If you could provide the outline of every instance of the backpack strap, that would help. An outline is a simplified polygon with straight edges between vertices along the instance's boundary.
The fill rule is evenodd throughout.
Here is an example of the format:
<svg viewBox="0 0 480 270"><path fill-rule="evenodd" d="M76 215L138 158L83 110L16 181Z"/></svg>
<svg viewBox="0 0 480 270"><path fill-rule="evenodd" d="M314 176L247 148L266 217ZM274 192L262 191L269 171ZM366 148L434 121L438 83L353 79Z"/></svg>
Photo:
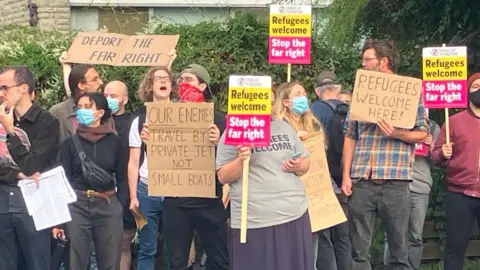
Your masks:
<svg viewBox="0 0 480 270"><path fill-rule="evenodd" d="M77 152L81 161L83 165L83 163L86 157L86 155L83 149L79 140L79 138L77 134L76 134L72 136L73 141Z"/></svg>
<svg viewBox="0 0 480 270"><path fill-rule="evenodd" d="M319 100L322 102L326 104L331 108L334 113L336 112L337 105L335 104L329 100Z"/></svg>
<svg viewBox="0 0 480 270"><path fill-rule="evenodd" d="M141 113L139 116L138 122L138 126L137 127L140 135L143 128L143 125L146 121L146 113ZM142 141L141 145L140 160L139 166L141 167L143 163L145 158L145 154L147 150L147 146Z"/></svg>

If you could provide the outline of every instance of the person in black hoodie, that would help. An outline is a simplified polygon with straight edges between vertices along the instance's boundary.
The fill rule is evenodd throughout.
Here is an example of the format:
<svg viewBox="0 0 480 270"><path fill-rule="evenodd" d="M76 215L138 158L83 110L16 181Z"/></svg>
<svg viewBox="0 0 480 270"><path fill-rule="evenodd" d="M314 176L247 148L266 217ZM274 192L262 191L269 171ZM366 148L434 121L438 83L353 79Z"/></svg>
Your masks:
<svg viewBox="0 0 480 270"><path fill-rule="evenodd" d="M66 234L70 241L69 269L86 269L88 265L90 234L92 235L95 246L98 269L118 269L120 264L123 228L123 207L126 203L128 192L124 187L126 177L124 148L121 138L114 134L114 130L107 124L112 115L106 98L98 93L87 93L80 96L76 102L77 110L76 114L79 124L75 135L67 139L63 144L60 152L61 162L67 177L78 197L77 201L69 206L72 219L66 226ZM98 188L99 183L92 178L86 178L82 169L78 148L82 148L88 158L99 167L112 176L110 181L102 184L102 189ZM61 230L54 230L54 237L63 237Z"/></svg>
<svg viewBox="0 0 480 270"><path fill-rule="evenodd" d="M222 187L216 176L216 198L212 199L206 198L172 197L166 197L164 201L163 224L167 244L169 267L170 270L184 270L188 264L190 244L196 231L200 239L201 244L208 258L206 264L206 269L211 270L229 270L229 262L227 248L227 217L222 199L223 192ZM178 81L180 102L204 102L212 99L212 94L209 88L211 77L205 68L197 64L191 64L181 71ZM215 111L214 118L214 125L210 128L209 137L212 142L217 144L221 136L225 129L225 115L219 111ZM149 136L141 136L145 139ZM187 92L182 90L187 88Z"/></svg>

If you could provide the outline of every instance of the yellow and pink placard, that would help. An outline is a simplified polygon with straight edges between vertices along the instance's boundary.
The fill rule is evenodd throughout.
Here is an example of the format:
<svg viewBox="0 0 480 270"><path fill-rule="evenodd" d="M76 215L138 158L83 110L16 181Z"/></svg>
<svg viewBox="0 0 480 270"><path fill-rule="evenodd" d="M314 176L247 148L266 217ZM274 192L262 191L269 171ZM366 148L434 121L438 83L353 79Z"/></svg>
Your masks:
<svg viewBox="0 0 480 270"><path fill-rule="evenodd" d="M270 5L269 44L269 64L311 64L311 45L312 23L312 5Z"/></svg>
<svg viewBox="0 0 480 270"><path fill-rule="evenodd" d="M229 81L228 108L225 143L227 145L241 145L268 146L270 142L271 106L272 90L271 92L272 81L270 76L230 76Z"/></svg>
<svg viewBox="0 0 480 270"><path fill-rule="evenodd" d="M430 152L430 146L424 143L416 143L415 146L415 155L419 156L428 157ZM425 112L428 119L429 116L429 109L425 109Z"/></svg>
<svg viewBox="0 0 480 270"><path fill-rule="evenodd" d="M465 108L468 106L467 71L467 47L428 47L423 49L422 53L423 59L423 97L426 108Z"/></svg>

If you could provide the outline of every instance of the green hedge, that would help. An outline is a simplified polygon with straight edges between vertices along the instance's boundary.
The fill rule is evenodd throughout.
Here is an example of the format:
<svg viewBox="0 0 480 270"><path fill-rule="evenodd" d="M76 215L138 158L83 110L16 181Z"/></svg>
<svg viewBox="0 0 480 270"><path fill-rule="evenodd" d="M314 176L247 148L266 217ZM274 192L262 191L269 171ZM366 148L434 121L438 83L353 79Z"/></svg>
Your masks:
<svg viewBox="0 0 480 270"><path fill-rule="evenodd" d="M181 34L177 50L178 57L173 66L173 70L178 72L181 68L191 63L197 63L206 67L212 78L212 90L215 96L216 106L225 111L228 75L239 72L271 75L277 83L286 82L286 65L268 65L268 21L251 13L239 13L224 22L203 22L193 26L153 23L144 31L149 34ZM38 79L37 86L39 90L37 96L43 107L48 108L64 99L64 94L61 67L58 61L61 52L67 49L75 33L67 35L56 32L41 32L34 29L15 26L0 28L0 67L15 64L27 65L32 69ZM334 70L345 85L351 87L356 69L360 67L360 48L350 47L340 48L333 46L319 34L314 33L312 48L312 65L296 65L292 67L292 79L302 82L312 97L316 75L321 71ZM121 67L99 66L97 68L104 81L121 80L127 84L131 100L130 107L135 106L138 102L135 94L140 80L146 69L145 67ZM435 171L430 206L427 219L437 221L439 230L444 236L444 211L443 200L445 188L440 184L443 177L441 171ZM421 51L404 53L400 70L402 75L419 76L421 67ZM383 229L377 225L376 229L377 233L372 246L372 263L378 266L381 261L383 245ZM443 123L442 112L438 111L432 114L439 124Z"/></svg>
<svg viewBox="0 0 480 270"><path fill-rule="evenodd" d="M150 34L180 34L181 38L177 46L178 59L174 62L173 70L178 72L181 68L193 62L201 64L209 70L212 78L212 87L217 97L221 110L226 108L224 95L228 86L228 76L233 73L240 72L247 72L251 74L267 74L272 76L277 83L286 81L286 65L269 65L267 56L268 42L268 22L250 13L240 13L224 23L209 21L200 23L194 26L172 25L157 23L151 24L146 32ZM0 29L0 66L11 64L26 64L33 70L39 81L37 86L41 91L39 97L44 106L49 107L58 102L64 97L61 69L58 59L62 51L67 49L74 35L65 35L55 32L40 32L31 28L10 26ZM292 78L303 82L309 89L313 89L315 78L319 71L326 70L335 70L341 80L348 83L352 81L355 69L360 66L358 52L353 50L338 50L328 49L328 45L318 36L313 36L312 65L292 66ZM99 66L98 69L104 81L119 79L125 81L128 87L132 100L136 100L135 94L141 75L146 71L144 67L130 67L126 68L105 66Z"/></svg>

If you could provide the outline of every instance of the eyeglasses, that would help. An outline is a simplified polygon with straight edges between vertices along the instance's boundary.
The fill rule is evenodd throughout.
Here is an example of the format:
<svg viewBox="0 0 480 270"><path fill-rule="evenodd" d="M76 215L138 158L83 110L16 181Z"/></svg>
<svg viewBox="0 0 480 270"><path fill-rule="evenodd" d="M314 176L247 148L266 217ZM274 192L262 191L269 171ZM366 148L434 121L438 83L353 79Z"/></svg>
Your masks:
<svg viewBox="0 0 480 270"><path fill-rule="evenodd" d="M97 76L92 79L90 80L86 80L82 81L85 83L94 82L100 82L101 81L100 77Z"/></svg>
<svg viewBox="0 0 480 270"><path fill-rule="evenodd" d="M169 82L171 81L170 77L166 76L154 76L153 81L156 82Z"/></svg>
<svg viewBox="0 0 480 270"><path fill-rule="evenodd" d="M0 91L6 91L14 87L17 87L23 85L21 84L17 84L15 85L8 86L6 85L1 85L0 87Z"/></svg>
<svg viewBox="0 0 480 270"><path fill-rule="evenodd" d="M364 63L378 58L374 57L370 57L372 58L364 58L362 59L362 63Z"/></svg>

